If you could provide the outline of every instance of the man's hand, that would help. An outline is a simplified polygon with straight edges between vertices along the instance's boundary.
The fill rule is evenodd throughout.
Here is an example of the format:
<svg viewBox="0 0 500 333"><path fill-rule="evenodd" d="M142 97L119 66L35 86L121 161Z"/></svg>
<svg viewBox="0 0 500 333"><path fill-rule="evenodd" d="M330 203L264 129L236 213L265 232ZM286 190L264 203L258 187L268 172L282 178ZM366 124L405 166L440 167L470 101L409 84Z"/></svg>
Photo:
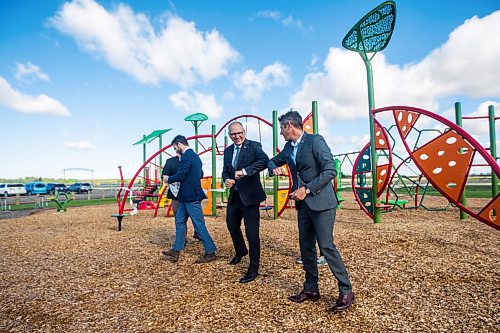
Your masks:
<svg viewBox="0 0 500 333"><path fill-rule="evenodd" d="M291 199L296 200L304 200L307 194L306 193L304 185L303 187L298 188L298 189L290 194Z"/></svg>
<svg viewBox="0 0 500 333"><path fill-rule="evenodd" d="M235 179L239 179L243 177L244 177L244 172L242 170L239 170L235 171Z"/></svg>
<svg viewBox="0 0 500 333"><path fill-rule="evenodd" d="M285 175L286 173L286 169L283 167L278 167L272 170L274 176Z"/></svg>
<svg viewBox="0 0 500 333"><path fill-rule="evenodd" d="M233 185L234 187L235 181L234 179L227 179L225 182L225 184L226 188L230 189Z"/></svg>
<svg viewBox="0 0 500 333"><path fill-rule="evenodd" d="M164 185L168 185L168 180L169 176L165 175L163 177L163 183Z"/></svg>

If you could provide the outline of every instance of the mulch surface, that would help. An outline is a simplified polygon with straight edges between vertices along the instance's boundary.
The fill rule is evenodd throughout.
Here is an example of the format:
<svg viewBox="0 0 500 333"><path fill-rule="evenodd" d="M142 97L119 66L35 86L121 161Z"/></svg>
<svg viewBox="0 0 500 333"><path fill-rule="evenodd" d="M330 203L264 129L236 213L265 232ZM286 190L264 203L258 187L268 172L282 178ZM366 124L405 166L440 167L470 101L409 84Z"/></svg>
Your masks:
<svg viewBox="0 0 500 333"><path fill-rule="evenodd" d="M123 232L116 232L116 220L109 215L116 212L116 206L104 206L69 208L65 214L51 210L28 216L0 220L0 332L360 332L500 332L500 232L472 219L460 222L456 207L444 212L401 210L383 215L383 223L375 225L349 199L337 213L335 240L348 268L358 301L348 312L332 315L326 311L334 302L338 293L336 281L328 267L320 267L320 287L322 296L319 301L296 304L287 300L288 296L301 290L304 274L301 266L294 263L298 253L298 235L294 210L287 211L282 219L273 222L264 212L261 224L261 239L262 245L261 274L253 283L241 284L237 281L245 274L248 256L238 266L229 266L227 262L234 254L223 214L216 218L207 218L207 225L218 247L219 260L200 265L193 263L203 251L201 244L192 238L192 225L189 230L189 244L176 265L161 259L161 250L170 248L174 237L173 218L152 218L152 211L142 211L134 217L125 219Z"/></svg>

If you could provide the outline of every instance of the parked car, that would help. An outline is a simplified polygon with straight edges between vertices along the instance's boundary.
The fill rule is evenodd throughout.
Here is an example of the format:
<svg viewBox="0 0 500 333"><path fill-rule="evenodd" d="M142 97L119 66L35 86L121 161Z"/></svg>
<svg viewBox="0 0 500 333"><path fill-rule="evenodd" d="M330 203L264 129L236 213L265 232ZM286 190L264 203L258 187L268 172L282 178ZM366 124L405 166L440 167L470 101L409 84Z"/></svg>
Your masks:
<svg viewBox="0 0 500 333"><path fill-rule="evenodd" d="M28 195L37 194L46 194L48 193L46 183L42 182L30 182L25 184L26 190Z"/></svg>
<svg viewBox="0 0 500 333"><path fill-rule="evenodd" d="M5 196L3 197L11 196L19 194L20 195L26 195L27 192L25 187L24 184L20 183L3 183L1 184L0 185L0 195Z"/></svg>
<svg viewBox="0 0 500 333"><path fill-rule="evenodd" d="M90 183L82 183L78 182L69 186L69 191L79 193L87 193L92 191L92 187Z"/></svg>
<svg viewBox="0 0 500 333"><path fill-rule="evenodd" d="M52 193L56 191L60 193L67 193L69 190L67 186L65 184L61 183L47 183L47 191L50 193Z"/></svg>

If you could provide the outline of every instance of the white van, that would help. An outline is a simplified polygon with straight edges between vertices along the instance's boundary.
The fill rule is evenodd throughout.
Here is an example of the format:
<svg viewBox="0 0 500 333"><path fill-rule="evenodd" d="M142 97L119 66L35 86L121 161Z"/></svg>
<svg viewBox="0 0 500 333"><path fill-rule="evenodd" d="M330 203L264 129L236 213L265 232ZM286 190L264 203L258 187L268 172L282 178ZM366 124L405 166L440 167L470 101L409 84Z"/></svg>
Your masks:
<svg viewBox="0 0 500 333"><path fill-rule="evenodd" d="M0 195L4 196L4 197L16 195L18 194L22 195L26 195L27 192L25 187L24 184L18 183L1 183L0 186Z"/></svg>

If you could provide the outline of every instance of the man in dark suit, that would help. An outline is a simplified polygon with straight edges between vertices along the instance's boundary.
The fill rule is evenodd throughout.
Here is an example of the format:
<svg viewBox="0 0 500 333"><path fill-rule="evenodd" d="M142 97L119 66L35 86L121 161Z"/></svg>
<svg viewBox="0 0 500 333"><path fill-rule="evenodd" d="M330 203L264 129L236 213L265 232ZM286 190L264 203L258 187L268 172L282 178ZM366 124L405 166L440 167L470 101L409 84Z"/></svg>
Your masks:
<svg viewBox="0 0 500 333"><path fill-rule="evenodd" d="M244 128L240 122L234 122L229 125L229 134L233 144L226 148L224 152L224 163L222 177L226 187L230 189L226 219L227 226L231 236L235 250L235 256L229 261L229 265L237 265L249 252L250 262L246 275L240 279L241 284L253 281L258 275L260 259L260 239L259 235L260 213L259 204L267 198L260 182L260 172L266 168L269 158L263 151L260 143L246 139ZM249 244L248 252L241 230L241 222L243 218L246 236Z"/></svg>
<svg viewBox="0 0 500 333"><path fill-rule="evenodd" d="M173 139L172 144L177 153L181 154L178 170L174 175L163 177L168 184L179 182L180 186L179 192L177 196L179 204L175 219L176 231L175 240L172 249L168 251L162 251L166 259L172 262L178 262L180 251L184 249L186 241L186 223L189 217L192 220L195 231L198 235L200 240L204 246L205 252L195 263L205 263L216 259L216 247L206 227L202 209L201 202L206 196L201 186L200 178L202 177L202 163L199 157L189 146L185 136L179 135Z"/></svg>
<svg viewBox="0 0 500 333"><path fill-rule="evenodd" d="M333 230L336 212L337 201L332 182L336 174L335 164L330 150L323 137L319 135L310 135L303 130L302 119L299 113L295 111L290 111L279 118L281 133L287 142L281 152L269 161L268 166L270 175L284 175L284 170L281 166L288 163L293 181L292 191L290 195L292 199L296 200L299 234L299 242L305 275L305 281L303 289L300 293L290 296L289 300L300 303L307 300L316 301L320 298L318 283L318 268L316 258L316 248L315 243L317 242L332 272L338 281L339 295L336 304L331 307L330 311L337 312L347 310L353 303L355 298L346 268L340 254L333 242Z"/></svg>

